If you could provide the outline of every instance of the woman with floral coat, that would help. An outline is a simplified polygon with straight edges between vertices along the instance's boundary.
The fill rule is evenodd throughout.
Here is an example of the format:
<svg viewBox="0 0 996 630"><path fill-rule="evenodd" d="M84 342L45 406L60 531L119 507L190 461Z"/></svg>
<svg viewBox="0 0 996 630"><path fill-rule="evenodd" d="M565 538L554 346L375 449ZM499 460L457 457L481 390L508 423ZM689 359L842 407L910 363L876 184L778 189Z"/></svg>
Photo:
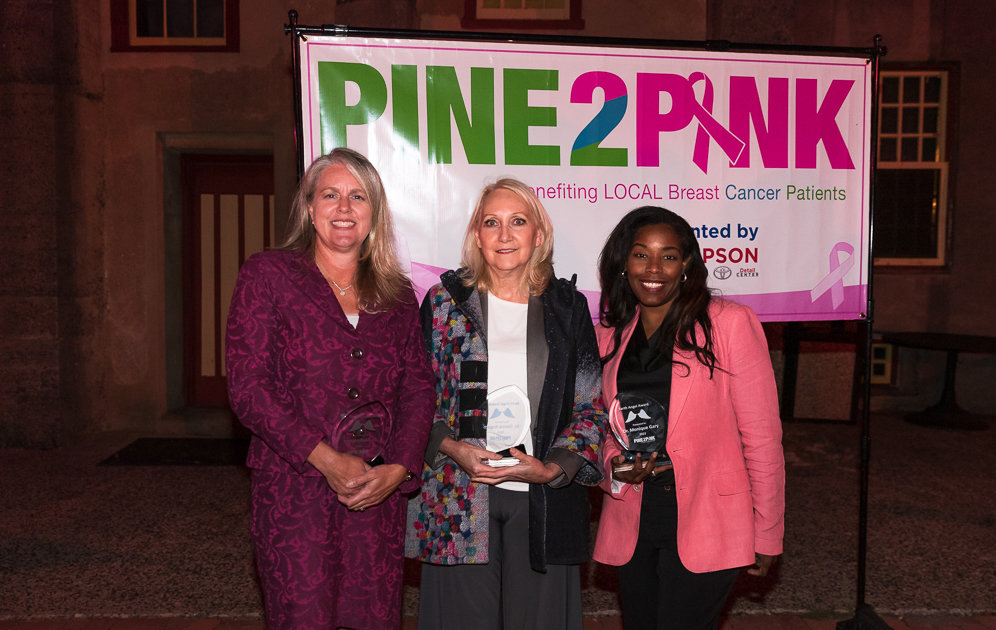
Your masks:
<svg viewBox="0 0 996 630"><path fill-rule="evenodd" d="M468 226L461 269L445 273L424 299L420 313L436 382L437 408L427 451L421 491L410 503L405 554L423 561L419 627L424 630L435 628L581 628L580 576L578 564L588 560L590 518L587 488L603 479L598 457L605 429L600 387L601 365L587 301L568 281L552 278L552 232L547 214L529 188L516 180L504 179L484 189ZM515 384L527 394L531 416L530 434L523 445L508 452L519 464L495 467L487 463L502 456L486 448L484 438L488 415L487 392Z"/></svg>

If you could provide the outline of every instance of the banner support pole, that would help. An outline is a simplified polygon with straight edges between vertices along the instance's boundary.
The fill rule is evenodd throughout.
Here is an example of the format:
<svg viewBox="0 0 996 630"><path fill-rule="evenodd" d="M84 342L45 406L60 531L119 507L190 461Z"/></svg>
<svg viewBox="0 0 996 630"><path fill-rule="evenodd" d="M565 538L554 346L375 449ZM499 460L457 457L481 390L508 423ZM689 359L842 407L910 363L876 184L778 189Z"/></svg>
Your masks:
<svg viewBox="0 0 996 630"><path fill-rule="evenodd" d="M295 127L294 131L295 153L297 157L297 177L299 181L304 173L304 159L302 143L303 125L301 79L300 52L300 42L304 37L303 31L309 27L298 27L298 12L292 8L288 13L289 23L283 27L286 34L292 34L291 51L291 57L293 76L293 96L295 112Z"/></svg>
<svg viewBox="0 0 996 630"><path fill-rule="evenodd" d="M871 390L871 370L874 312L873 286L874 266L873 250L874 236L874 209L875 175L877 167L878 107L880 80L880 59L888 51L882 44L882 35L874 35L871 59L872 69L872 94L869 199L869 232L867 257L869 268L867 287L865 323L865 351L860 447L859 504L856 604L854 617L837 623L836 630L886 630L890 628L866 601L868 499L871 441L870 412Z"/></svg>

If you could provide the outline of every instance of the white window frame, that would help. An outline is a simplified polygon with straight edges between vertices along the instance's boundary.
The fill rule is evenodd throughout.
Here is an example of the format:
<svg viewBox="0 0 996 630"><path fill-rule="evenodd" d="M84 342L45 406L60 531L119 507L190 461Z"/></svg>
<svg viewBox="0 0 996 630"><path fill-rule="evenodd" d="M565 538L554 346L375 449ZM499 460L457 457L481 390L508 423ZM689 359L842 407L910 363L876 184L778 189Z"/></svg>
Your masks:
<svg viewBox="0 0 996 630"><path fill-rule="evenodd" d="M168 9L166 0L160 0L163 4L163 36L138 36L138 5L136 0L110 0L111 34L111 52L239 52L239 0L221 0L223 14L222 19L223 35L208 37L198 36L184 37L170 36L166 34L166 14ZM201 0L194 0L194 11L193 20L197 19L197 3ZM194 26L194 34L197 30L196 22Z"/></svg>
<svg viewBox="0 0 996 630"><path fill-rule="evenodd" d="M532 3L525 0L476 0L477 6L476 19L489 20L570 20L570 0L537 0ZM540 4L543 6L533 7L525 7L529 4ZM498 2L499 7L488 6ZM558 5L552 7L547 5Z"/></svg>
<svg viewBox="0 0 996 630"><path fill-rule="evenodd" d="M464 28L498 30L507 28L518 29L584 29L584 21L581 15L581 0L465 0L464 16L461 23Z"/></svg>
<svg viewBox="0 0 996 630"><path fill-rule="evenodd" d="M933 222L937 229L936 238L936 255L931 257L875 257L874 264L878 267L944 267L947 263L948 231L950 207L948 145L948 97L950 89L950 71L943 69L882 69L879 80L897 76L901 82L897 103L883 103L880 89L878 108L878 154L877 169L882 170L932 170L938 173L937 193L931 209ZM919 101L904 101L902 83L907 77L920 79ZM919 107L918 128L914 131L903 131L902 109L911 107ZM925 78L936 77L940 79L940 85L938 103L926 102L924 92ZM895 131L883 132L883 109L897 108L897 127ZM925 132L923 110L937 106L937 132ZM902 151L903 140L916 140L918 160L903 160ZM923 143L925 139L936 140L935 160L923 161ZM895 140L896 148L895 155L884 156L882 152L882 142Z"/></svg>

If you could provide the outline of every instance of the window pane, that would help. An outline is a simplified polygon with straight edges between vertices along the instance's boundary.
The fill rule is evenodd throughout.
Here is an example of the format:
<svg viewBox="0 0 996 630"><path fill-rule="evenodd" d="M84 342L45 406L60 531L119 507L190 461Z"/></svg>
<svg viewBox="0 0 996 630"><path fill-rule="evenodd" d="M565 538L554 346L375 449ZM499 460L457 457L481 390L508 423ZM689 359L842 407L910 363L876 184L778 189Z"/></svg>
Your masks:
<svg viewBox="0 0 996 630"><path fill-rule="evenodd" d="M224 37L224 0L197 0L197 37Z"/></svg>
<svg viewBox="0 0 996 630"><path fill-rule="evenodd" d="M925 77L924 92L924 102L933 103L940 103L941 78L936 76Z"/></svg>
<svg viewBox="0 0 996 630"><path fill-rule="evenodd" d="M926 133L936 134L938 131L938 108L934 107L928 107L923 110L923 132Z"/></svg>
<svg viewBox="0 0 996 630"><path fill-rule="evenodd" d="M903 78L903 103L920 103L920 77L908 76Z"/></svg>
<svg viewBox="0 0 996 630"><path fill-rule="evenodd" d="M935 68L897 68L883 71L880 84L877 133L878 137L877 156L879 165L874 176L875 232L875 265L901 265L906 258L911 265L933 266L946 263L938 257L945 252L945 236L948 208L947 199L940 197L946 185L947 169L944 140L948 116L942 108L948 97L947 72Z"/></svg>
<svg viewBox="0 0 996 630"><path fill-rule="evenodd" d="M917 138L903 138L901 144L901 161L906 162L913 162L918 161L919 155Z"/></svg>
<svg viewBox="0 0 996 630"><path fill-rule="evenodd" d="M176 47L183 50L239 50L238 25L232 21L238 12L238 0L112 0L111 5L111 51L150 51Z"/></svg>
<svg viewBox="0 0 996 630"><path fill-rule="evenodd" d="M882 78L882 86L880 98L883 103L898 103L899 83L899 77L892 76L888 76Z"/></svg>
<svg viewBox="0 0 996 630"><path fill-rule="evenodd" d="M496 9L501 8L501 0L482 0L482 8L492 9Z"/></svg>
<svg viewBox="0 0 996 630"><path fill-rule="evenodd" d="M937 203L938 171L932 169L918 170L902 170L880 169L876 172L875 205L875 256L887 258L931 258L937 256L937 217L935 209Z"/></svg>
<svg viewBox="0 0 996 630"><path fill-rule="evenodd" d="M136 0L136 35L139 37L162 37L164 32L163 27L164 21L162 0Z"/></svg>
<svg viewBox="0 0 996 630"><path fill-rule="evenodd" d="M907 107L903 108L902 121L902 125L903 133L919 133L919 108Z"/></svg>
<svg viewBox="0 0 996 630"><path fill-rule="evenodd" d="M167 37L194 37L194 25L193 0L166 0L166 13Z"/></svg>
<svg viewBox="0 0 996 630"><path fill-rule="evenodd" d="M881 112L880 129L882 133L898 133L898 109L895 107L883 107Z"/></svg>
<svg viewBox="0 0 996 630"><path fill-rule="evenodd" d="M880 150L878 159L881 161L893 162L897 161L897 140L894 138L881 138L880 143Z"/></svg>

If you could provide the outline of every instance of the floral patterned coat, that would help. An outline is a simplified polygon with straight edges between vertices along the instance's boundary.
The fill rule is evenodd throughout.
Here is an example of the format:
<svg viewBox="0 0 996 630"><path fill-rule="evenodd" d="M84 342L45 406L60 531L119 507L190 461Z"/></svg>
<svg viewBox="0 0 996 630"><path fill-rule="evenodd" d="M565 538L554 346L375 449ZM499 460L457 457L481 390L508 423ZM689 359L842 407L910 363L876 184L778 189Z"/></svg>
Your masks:
<svg viewBox="0 0 996 630"><path fill-rule="evenodd" d="M603 477L598 456L605 433L606 418L601 401L601 364L593 327L585 298L566 280L552 279L537 303L542 305L542 325L548 356L538 404L529 396L536 409L533 452L538 459L560 463L567 474L548 484L529 485L529 546L531 567L542 571L547 564L575 564L588 560L590 513L587 487L598 484ZM461 422L486 414L487 366L486 321L480 292L462 285L458 271L448 271L426 296L421 307L422 326L436 380L437 407L421 480L421 491L409 502L406 555L429 563L446 565L488 563L488 533L489 485L474 483L455 462L437 451L443 436L459 437Z"/></svg>
<svg viewBox="0 0 996 630"><path fill-rule="evenodd" d="M387 463L398 464L417 472L429 428L432 401L432 381L418 330L415 295L387 313L362 313L355 328L348 322L327 282L315 264L290 251L273 250L252 255L242 267L234 292L227 330L227 380L232 409L253 434L247 460L249 468L309 476L322 476L306 459L321 440L331 442L334 420L364 403L381 400L396 420L384 459ZM399 486L400 493L410 492L418 486L413 480Z"/></svg>

